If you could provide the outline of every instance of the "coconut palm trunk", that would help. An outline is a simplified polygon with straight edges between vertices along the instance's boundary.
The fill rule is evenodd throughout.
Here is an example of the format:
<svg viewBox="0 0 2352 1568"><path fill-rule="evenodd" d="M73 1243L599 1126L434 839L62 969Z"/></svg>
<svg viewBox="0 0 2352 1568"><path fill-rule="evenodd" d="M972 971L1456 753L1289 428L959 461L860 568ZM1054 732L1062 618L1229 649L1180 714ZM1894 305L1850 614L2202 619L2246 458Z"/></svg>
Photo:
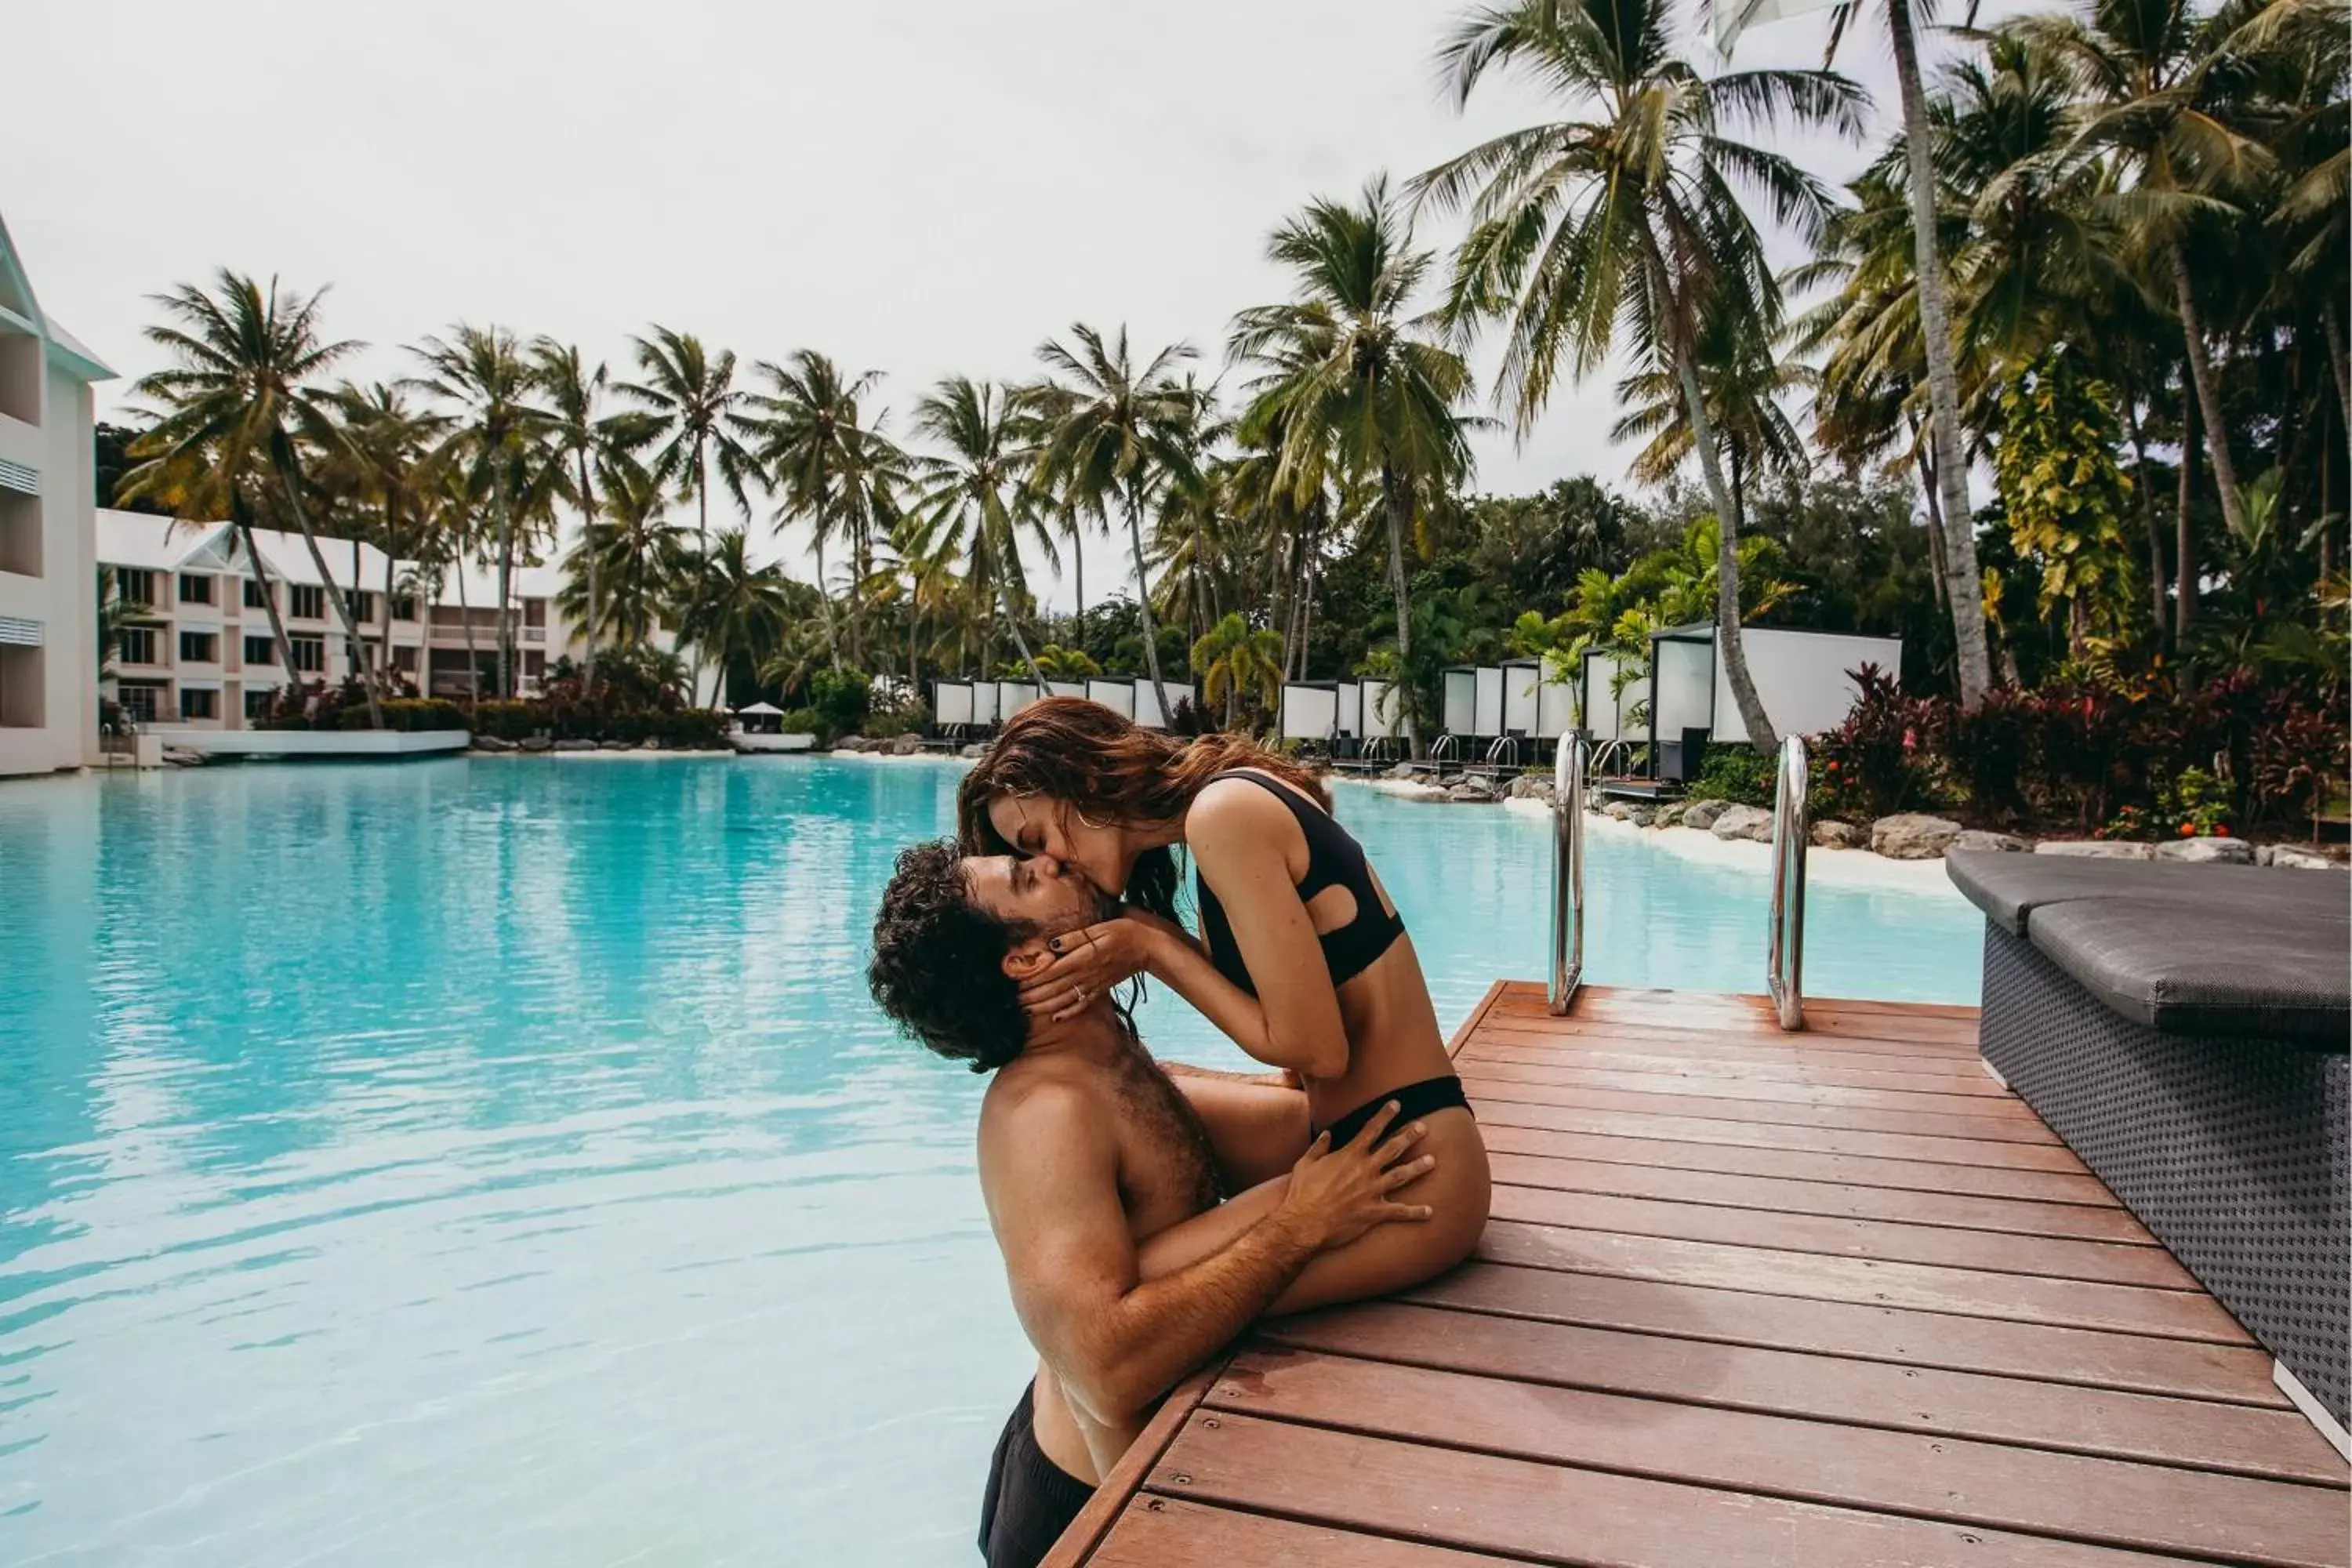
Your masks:
<svg viewBox="0 0 2352 1568"><path fill-rule="evenodd" d="M2184 248L2177 241L2168 247L2168 259L2175 287L2177 306L2183 328L2189 372L2206 433L2206 445L2225 521L2233 534L2242 531L2245 522L2238 484L2236 468L2216 375L2211 363Z"/></svg>
<svg viewBox="0 0 2352 1568"><path fill-rule="evenodd" d="M2147 538L2152 623L2160 639L2165 625L2165 574L2160 526L2147 479L2147 460L2145 437L2136 389L2126 387L2122 400L2136 463L2135 487Z"/></svg>
<svg viewBox="0 0 2352 1568"><path fill-rule="evenodd" d="M384 553L383 586L378 619L382 654L387 681L393 672L393 603L395 583L396 508L387 497L384 522Z"/></svg>
<svg viewBox="0 0 2352 1568"><path fill-rule="evenodd" d="M1402 710L1409 755L1418 758L1423 754L1411 676L1407 667L1411 651L1410 606L1404 563L1404 531L1410 510L1410 498L1402 480L1392 468L1383 468L1381 479L1387 537L1389 574L1394 605L1397 644L1398 688L1406 695Z"/></svg>
<svg viewBox="0 0 2352 1568"><path fill-rule="evenodd" d="M593 534L596 511L586 449L583 448L576 453L579 486L578 495L583 519L582 548L586 552L586 623L583 630L583 693L593 696L597 639L601 620L599 555Z"/></svg>
<svg viewBox="0 0 2352 1568"><path fill-rule="evenodd" d="M303 538L329 600L333 604L351 647L360 647L360 633L348 598L338 591L286 460L289 454L281 453L276 468L290 512ZM382 708L373 670L362 661L358 670L373 728L383 729Z"/></svg>
<svg viewBox="0 0 2352 1568"><path fill-rule="evenodd" d="M467 654L467 674L466 691L469 702L478 702L478 652L466 585L466 564L461 548L459 557L456 563L456 574L464 642Z"/></svg>
<svg viewBox="0 0 2352 1568"><path fill-rule="evenodd" d="M1717 653L1752 746L1766 752L1777 751L1780 740L1760 700L1746 661L1741 636L1737 551L1737 511L1723 475L1717 438L1692 360L1687 353L1676 353L1676 372L1691 422L1693 441L1718 519Z"/></svg>
<svg viewBox="0 0 2352 1568"><path fill-rule="evenodd" d="M236 518L235 524L256 578L263 584L266 611L278 655L282 678L281 685L290 687L296 676L290 642L283 623L277 597L257 547L249 518L240 499L236 504Z"/></svg>
<svg viewBox="0 0 2352 1568"><path fill-rule="evenodd" d="M2348 440L2352 440L2352 356L2347 356L2347 341L2338 303L2331 297L2323 307L2322 322L2331 369L2339 398Z"/></svg>
<svg viewBox="0 0 2352 1568"><path fill-rule="evenodd" d="M1955 631L1958 679L1964 709L1977 708L1992 683L1968 482L1967 459L1960 431L1957 376L1948 304L1937 234L1936 185L1926 104L1909 0L1885 0L1904 120L1920 326L1927 374L1935 472L1941 491L1948 601Z"/></svg>
<svg viewBox="0 0 2352 1568"><path fill-rule="evenodd" d="M512 519L510 500L501 481L498 505L499 514L496 630L497 636L497 689L500 700L510 700L516 695L512 682L513 658L509 641L511 629L509 612L513 559Z"/></svg>
<svg viewBox="0 0 2352 1568"><path fill-rule="evenodd" d="M814 560L816 582L822 622L826 640L829 664L833 670L839 671L843 666L832 603L826 587L824 530L820 527L814 543Z"/></svg>
<svg viewBox="0 0 2352 1568"><path fill-rule="evenodd" d="M1162 725L1172 725L1174 716L1161 672L1149 590L1147 565L1140 529L1142 504L1140 492L1129 487L1126 508L1137 578L1137 604L1148 674L1154 689Z"/></svg>
<svg viewBox="0 0 2352 1568"><path fill-rule="evenodd" d="M2193 557L2190 518L2193 497L2198 402L2193 385L2187 385L2183 395L2181 457L2176 503L2176 525L2174 640L2178 647L2185 639L2195 615L2198 580Z"/></svg>

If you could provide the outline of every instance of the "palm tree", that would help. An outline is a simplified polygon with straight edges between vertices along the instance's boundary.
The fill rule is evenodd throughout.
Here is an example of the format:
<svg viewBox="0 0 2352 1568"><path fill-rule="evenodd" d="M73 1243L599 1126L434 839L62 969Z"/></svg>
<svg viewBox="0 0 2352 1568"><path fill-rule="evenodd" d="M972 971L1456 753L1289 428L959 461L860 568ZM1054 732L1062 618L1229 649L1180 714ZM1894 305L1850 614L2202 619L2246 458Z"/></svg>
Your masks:
<svg viewBox="0 0 2352 1568"><path fill-rule="evenodd" d="M2123 160L2134 182L2126 205L2133 240L2144 251L2179 317L2190 378L2225 522L2234 535L2246 528L2236 462L2189 249L2195 234L2243 216L2234 201L2247 196L2275 172L2271 154L2228 122L2229 62L2244 11L2231 7L2200 18L2189 0L2095 0L2084 17L2056 14L2021 18L2011 25L2018 37L2065 62L2085 97L2087 112L2075 148L2086 158L2112 153ZM2192 574L2184 566L2177 613L2184 629L2193 613Z"/></svg>
<svg viewBox="0 0 2352 1568"><path fill-rule="evenodd" d="M744 426L756 434L755 456L782 496L778 522L788 517L803 519L811 530L829 660L835 669L842 664L824 567L825 544L835 537L845 538L851 549L853 579L848 631L851 663L862 667L863 654L859 590L871 574L875 542L887 529L897 484L904 476L903 458L882 432L881 421L863 422L859 403L879 382L881 373L869 370L846 377L826 355L802 349L784 366L761 361L757 367L774 387L773 393L751 395L749 404L763 412L745 418Z"/></svg>
<svg viewBox="0 0 2352 1568"><path fill-rule="evenodd" d="M592 570L603 584L600 630L609 629L623 647L635 650L647 645L653 629L674 600L689 552L683 529L666 517L664 487L635 462L622 460L604 475L603 519L588 527L566 560L566 580L558 605L569 618L587 620L587 584Z"/></svg>
<svg viewBox="0 0 2352 1568"><path fill-rule="evenodd" d="M1704 79L1675 56L1664 0L1563 0L1556 24L1538 15L1547 0L1523 0L1509 8L1476 12L1461 25L1440 56L1459 104L1492 72L1519 67L1596 117L1537 126L1495 138L1417 178L1418 195L1442 207L1467 206L1473 225L1456 257L1448 314L1463 326L1491 317L1504 321L1501 397L1524 432L1550 395L1563 364L1579 377L1606 359L1623 336L1680 385L1703 478L1720 522L1717 648L1751 743L1769 748L1778 740L1755 689L1739 636L1736 516L1722 469L1720 439L1701 384L1701 326L1712 310L1748 315L1764 337L1779 327L1780 296L1734 181L1762 191L1777 218L1809 240L1819 237L1832 206L1824 188L1787 157L1723 133L1725 124L1791 125L1858 134L1864 100L1855 84L1828 71L1752 70Z"/></svg>
<svg viewBox="0 0 2352 1568"><path fill-rule="evenodd" d="M1753 319L1741 313L1713 312L1701 323L1702 392L1727 461L1732 521L1736 533L1746 531L1745 492L1749 479L1761 473L1797 474L1810 468L1810 458L1802 437L1780 404L1782 397L1812 387L1820 377L1811 366L1775 354L1772 344L1755 336ZM1664 483L1693 452L1692 428L1676 377L1654 367L1620 381L1617 400L1629 410L1612 428L1612 440L1652 437L1633 460L1630 473L1643 483Z"/></svg>
<svg viewBox="0 0 2352 1568"><path fill-rule="evenodd" d="M464 474L468 494L488 504L493 521L497 581L497 691L501 700L514 696L516 626L510 611L512 576L523 531L563 468L548 449L554 422L532 399L540 382L515 333L502 326L477 327L459 321L447 341L427 336L415 351L427 370L415 384L457 406L440 456Z"/></svg>
<svg viewBox="0 0 2352 1568"><path fill-rule="evenodd" d="M1167 483L1188 481L1195 473L1195 434L1202 416L1198 390L1177 378L1177 368L1195 357L1194 350L1181 342L1161 349L1139 369L1134 363L1124 325L1111 342L1084 322L1072 324L1073 348L1050 339L1036 354L1059 378L1047 394L1053 421L1038 459L1038 474L1083 512L1107 519L1114 500L1121 510L1130 535L1143 652L1162 716L1173 714L1160 668L1142 527L1147 502Z"/></svg>
<svg viewBox="0 0 2352 1568"><path fill-rule="evenodd" d="M384 561L380 617L381 644L389 658L397 560L420 555L425 522L436 477L435 448L448 422L442 415L412 406L401 387L377 383L363 387L346 382L333 395L341 412L346 459L362 497L380 510L377 528Z"/></svg>
<svg viewBox="0 0 2352 1568"><path fill-rule="evenodd" d="M909 501L909 528L902 551L926 559L961 554L966 585L975 595L992 593L1024 664L1041 686L1045 680L1022 631L1013 592L1024 586L1019 543L1025 531L1050 562L1055 543L1042 519L1029 504L1033 498L1025 481L1034 457L1016 440L1019 425L1014 395L1001 386L954 376L941 384L917 406L916 428L943 450L911 458L916 487Z"/></svg>
<svg viewBox="0 0 2352 1568"><path fill-rule="evenodd" d="M259 453L247 449L246 473L237 475L221 467L222 445L215 442L163 443L160 449L142 440L132 442L128 456L142 459L123 474L111 499L117 506L145 502L178 521L217 521L225 512L244 555L257 579L268 582L268 568L253 539L255 498L249 491L261 489L268 479ZM290 641L285 629L278 595L272 593L264 598L279 669L291 679L294 668Z"/></svg>
<svg viewBox="0 0 2352 1568"><path fill-rule="evenodd" d="M1962 704L1972 710L1990 688L1991 678L1959 414L1959 394L1946 272L1938 244L1936 173L1911 0L1884 0L1902 109L1919 330L1926 364L1933 474L1939 487L1948 603L1954 626ZM1861 0L1848 0L1835 8L1825 63L1832 58Z"/></svg>
<svg viewBox="0 0 2352 1568"><path fill-rule="evenodd" d="M791 584L782 567L774 563L754 565L749 561L747 531L739 528L722 531L705 555L690 559L680 576L677 619L678 638L709 654L719 673L719 696L726 699L728 676L739 670L756 677L793 619L790 603Z"/></svg>
<svg viewBox="0 0 2352 1568"><path fill-rule="evenodd" d="M1193 643L1191 652L1192 669L1202 678L1202 698L1209 702L1223 701L1225 728L1234 727L1237 697L1244 689L1255 691L1262 706L1272 704L1280 691L1283 678L1281 666L1282 638L1271 629L1252 629L1239 612L1226 615L1218 624Z"/></svg>
<svg viewBox="0 0 2352 1568"><path fill-rule="evenodd" d="M1291 270L1296 288L1291 302L1247 309L1236 316L1228 343L1231 356L1259 370L1237 431L1244 443L1278 440L1276 481L1303 513L1325 488L1334 465L1359 482L1377 486L1385 529L1400 668L1411 658L1412 618L1405 564L1405 532L1413 518L1465 482L1473 466L1466 436L1480 421L1459 411L1472 383L1463 355L1422 333L1407 311L1433 263L1432 252L1413 249L1412 231L1382 175L1368 183L1357 205L1319 199L1276 228L1268 244L1268 258ZM1421 744L1413 701L1406 701L1403 716L1409 747L1417 754Z"/></svg>
<svg viewBox="0 0 2352 1568"><path fill-rule="evenodd" d="M678 498L697 502L696 548L698 554L709 548L708 498L713 464L744 520L751 516L745 481L761 478L758 462L744 439L749 433L741 413L747 395L734 385L737 357L729 350L712 359L698 338L656 324L651 338L633 338L643 381L621 384L619 391L643 403L657 421L659 447L649 461L656 480L677 488ZM693 679L698 693L700 674L698 655Z"/></svg>
<svg viewBox="0 0 2352 1568"><path fill-rule="evenodd" d="M583 537L600 517L597 478L650 441L655 431L651 420L640 411L599 412L610 381L607 367L601 362L589 370L577 349L542 335L529 347L532 382L547 404L545 428L563 497L579 515ZM598 634L604 622L599 590L599 551L584 552L583 689L593 689Z"/></svg>
<svg viewBox="0 0 2352 1568"><path fill-rule="evenodd" d="M312 384L360 344L321 341L317 319L323 289L307 296L279 289L274 278L265 292L255 279L223 268L215 276L216 295L185 283L154 300L174 324L148 327L145 336L177 363L134 384L133 392L160 405L161 417L134 445L134 452L213 510L236 514L247 553L260 570L244 497L245 484L267 475L299 532L352 648L362 645L349 600L337 590L303 500L307 487L299 447L333 453L342 446L331 399ZM373 725L383 726L374 670L362 666L360 675ZM289 681L295 671L274 604L270 615Z"/></svg>

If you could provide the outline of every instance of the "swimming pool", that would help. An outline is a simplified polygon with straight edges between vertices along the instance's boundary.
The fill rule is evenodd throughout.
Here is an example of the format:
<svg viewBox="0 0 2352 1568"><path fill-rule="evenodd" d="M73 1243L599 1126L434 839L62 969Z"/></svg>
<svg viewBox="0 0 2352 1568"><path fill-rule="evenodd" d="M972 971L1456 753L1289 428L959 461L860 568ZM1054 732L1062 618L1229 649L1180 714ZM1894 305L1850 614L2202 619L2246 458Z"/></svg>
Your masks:
<svg viewBox="0 0 2352 1568"><path fill-rule="evenodd" d="M982 1081L889 1035L865 999L861 966L871 907L900 844L949 827L956 772L949 765L625 758L240 768L0 785L0 1562L51 1563L966 1563L988 1447L1030 1368L971 1176L970 1129ZM1408 920L1449 1027L1500 973L1534 977L1545 967L1549 840L1541 818L1344 791L1340 804ZM1606 983L1759 989L1764 877L1593 836L1587 976ZM1958 900L1817 886L1808 909L1810 991L1973 1002L1979 924ZM1178 1002L1152 1001L1141 1023L1163 1052L1236 1061Z"/></svg>

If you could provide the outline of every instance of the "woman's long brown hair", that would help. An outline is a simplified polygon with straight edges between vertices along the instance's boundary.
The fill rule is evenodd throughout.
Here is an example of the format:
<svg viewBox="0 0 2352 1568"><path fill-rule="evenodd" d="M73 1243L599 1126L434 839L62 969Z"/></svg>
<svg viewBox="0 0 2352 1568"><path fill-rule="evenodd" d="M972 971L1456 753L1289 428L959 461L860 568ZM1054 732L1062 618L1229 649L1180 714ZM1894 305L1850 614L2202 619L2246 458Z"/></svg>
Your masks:
<svg viewBox="0 0 2352 1568"><path fill-rule="evenodd" d="M1024 707L1009 721L961 784L959 794L959 842L965 854L1020 853L996 832L988 816L988 805L999 795L1034 795L1063 802L1092 821L1129 826L1169 822L1180 818L1203 787L1218 774L1239 767L1261 771L1301 789L1328 812L1331 801L1320 778L1245 737L1216 732L1184 741L1142 727L1102 704L1078 698L1051 697ZM1163 847L1140 856L1129 876L1125 901L1175 920L1178 876L1172 854Z"/></svg>

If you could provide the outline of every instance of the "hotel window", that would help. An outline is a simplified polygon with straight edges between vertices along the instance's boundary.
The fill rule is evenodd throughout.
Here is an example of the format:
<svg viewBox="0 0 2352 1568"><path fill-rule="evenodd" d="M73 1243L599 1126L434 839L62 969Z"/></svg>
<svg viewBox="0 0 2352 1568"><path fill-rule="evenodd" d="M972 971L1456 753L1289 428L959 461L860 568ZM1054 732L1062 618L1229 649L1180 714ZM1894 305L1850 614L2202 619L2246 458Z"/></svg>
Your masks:
<svg viewBox="0 0 2352 1568"><path fill-rule="evenodd" d="M299 672L315 673L323 670L325 660L325 645L323 637L291 637L289 640L295 669Z"/></svg>
<svg viewBox="0 0 2352 1568"><path fill-rule="evenodd" d="M208 664L218 662L218 634L183 630L179 636L179 656L182 662Z"/></svg>
<svg viewBox="0 0 2352 1568"><path fill-rule="evenodd" d="M119 701L123 712L137 723L153 724L158 710L158 696L163 688L153 683L123 682L119 689Z"/></svg>
<svg viewBox="0 0 2352 1568"><path fill-rule="evenodd" d="M120 634L120 663L150 666L157 664L156 633L153 627L124 627Z"/></svg>
<svg viewBox="0 0 2352 1568"><path fill-rule="evenodd" d="M152 571L138 569L121 569L116 573L119 596L123 604L153 608L156 596L155 574Z"/></svg>
<svg viewBox="0 0 2352 1568"><path fill-rule="evenodd" d="M268 583L253 578L247 578L243 581L242 602L245 608L267 609L270 603L270 591Z"/></svg>
<svg viewBox="0 0 2352 1568"><path fill-rule="evenodd" d="M181 603L209 605L214 604L213 579L207 575L183 573L178 578L178 595Z"/></svg>
<svg viewBox="0 0 2352 1568"><path fill-rule="evenodd" d="M416 668L418 649L415 646L396 645L393 649L393 668L399 672L413 674Z"/></svg>
<svg viewBox="0 0 2352 1568"><path fill-rule="evenodd" d="M274 688L247 688L243 696L245 717L249 721L267 716L274 695Z"/></svg>
<svg viewBox="0 0 2352 1568"><path fill-rule="evenodd" d="M362 623L373 622L375 617L375 594L368 591L346 590L345 603L353 620Z"/></svg>
<svg viewBox="0 0 2352 1568"><path fill-rule="evenodd" d="M277 663L276 645L273 638L266 636L247 635L243 639L243 661L249 666L271 666Z"/></svg>
<svg viewBox="0 0 2352 1568"><path fill-rule="evenodd" d="M400 595L393 599L393 618L397 621L414 622L417 619L416 600L413 595Z"/></svg>
<svg viewBox="0 0 2352 1568"><path fill-rule="evenodd" d="M290 584L290 613L295 619L321 620L325 618L325 591L318 585L301 584Z"/></svg>
<svg viewBox="0 0 2352 1568"><path fill-rule="evenodd" d="M217 717L217 692L210 689L184 689L180 695L180 710L183 721L211 720Z"/></svg>

